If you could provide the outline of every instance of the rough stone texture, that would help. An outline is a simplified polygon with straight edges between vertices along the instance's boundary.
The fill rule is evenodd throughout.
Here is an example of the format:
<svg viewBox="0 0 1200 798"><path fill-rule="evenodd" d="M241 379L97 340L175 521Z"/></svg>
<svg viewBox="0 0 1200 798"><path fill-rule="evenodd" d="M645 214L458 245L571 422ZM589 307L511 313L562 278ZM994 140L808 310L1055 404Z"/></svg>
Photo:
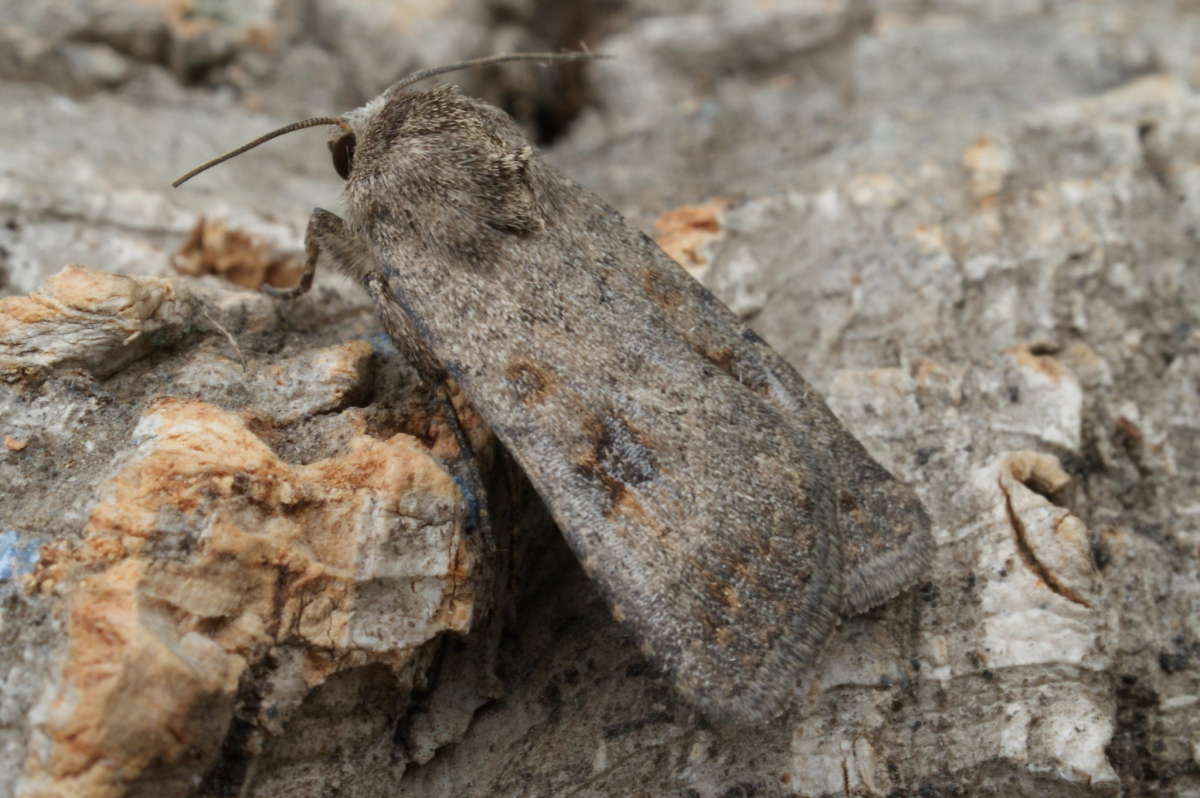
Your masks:
<svg viewBox="0 0 1200 798"><path fill-rule="evenodd" d="M51 278L37 295L0 300L0 370L10 379L4 407L9 456L3 466L7 484L24 494L5 503L18 517L21 504L37 500L45 513L63 509L64 479L34 484L37 466L82 442L82 463L68 461L82 492L73 508L82 521L40 548L36 564L25 550L46 528L32 523L6 533L7 579L19 578L27 610L50 608L61 625L58 657L36 671L14 671L7 698L26 705L7 721L21 728L25 746L8 730L4 772L22 775L18 795L184 795L203 775L215 791L248 766L235 757L288 726L314 688L357 674L385 680L393 702L423 685L442 631L468 632L490 606L492 563L480 564L481 541L465 532L466 506L443 462L454 436L423 421L416 405L400 416L410 428L403 432L377 407L365 411L383 362L364 339L235 361L209 350L167 355L183 367L150 366L169 382L169 392L104 378L198 334L197 318L244 334L260 295L157 278L129 278L72 267ZM79 433L80 414L99 432L116 434L97 460L87 461L97 441ZM91 392L84 410L60 396L69 372L77 389ZM420 736L433 749L448 739L439 728Z"/></svg>
<svg viewBox="0 0 1200 798"><path fill-rule="evenodd" d="M47 547L25 586L61 600L68 639L62 669L30 713L31 735L21 795L123 795L153 787L161 794L184 794L197 775L212 767L236 710L257 712L258 728L278 735L306 694L338 673L380 663L411 684L424 644L445 630L465 632L473 621L475 550L462 533L459 494L450 475L409 435L383 441L362 434L352 438L344 455L289 468L236 415L199 401L164 398L150 407L131 433L138 447L100 491L78 547ZM257 668L255 707L237 706L239 682ZM344 351L340 368L353 371L362 343Z"/></svg>
<svg viewBox="0 0 1200 798"><path fill-rule="evenodd" d="M1200 17L1188 2L913 0L769 3L585 3L554 16L543 2L480 3L3 3L0 183L0 349L0 644L0 794L64 794L93 777L94 795L901 795L1200 796L1200 324L1200 133ZM755 730L706 726L646 666L501 457L492 461L483 425L468 426L492 479L498 554L468 556L473 570L442 581L467 508L446 471L456 448L436 409L410 386L359 293L325 271L312 296L291 307L205 279L170 278L170 259L192 237L192 270L265 278L271 258L296 250L311 206L336 207L336 182L318 133L277 141L177 193L164 187L181 170L294 116L340 110L411 67L513 46L571 44L582 39L619 58L592 64L563 96L588 106L548 155L659 239L826 392L835 411L881 461L916 485L934 518L940 556L927 586L841 628L785 718ZM544 96L546 73L515 70L489 96ZM328 474L369 456L428 487L413 494L365 469ZM473 589L406 596L396 581ZM418 528L401 552L377 531ZM517 104L517 113L542 125L551 112ZM304 613L339 619L315 634ZM203 238L200 215L230 232ZM466 637L441 634L489 618Z"/></svg>

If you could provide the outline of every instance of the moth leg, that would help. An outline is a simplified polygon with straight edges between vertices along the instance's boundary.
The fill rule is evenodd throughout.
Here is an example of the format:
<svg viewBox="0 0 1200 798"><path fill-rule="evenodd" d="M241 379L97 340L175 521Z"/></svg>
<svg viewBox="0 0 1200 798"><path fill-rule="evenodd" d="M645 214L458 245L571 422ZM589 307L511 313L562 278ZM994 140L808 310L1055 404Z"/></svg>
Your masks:
<svg viewBox="0 0 1200 798"><path fill-rule="evenodd" d="M416 369L424 384L434 392L444 419L455 438L459 454L448 466L468 505L468 526L479 531L484 549L490 551L495 544L487 506L487 494L479 462L452 401L446 381L446 371L432 354L412 323L398 298L390 291L384 278L378 271L365 273L362 281L363 287L371 297L387 334L403 357Z"/></svg>
<svg viewBox="0 0 1200 798"><path fill-rule="evenodd" d="M361 282L364 288L371 297L375 306L377 315L390 339L406 361L415 368L424 384L434 392L448 377L447 371L430 349L406 310L401 297L397 297L390 289L384 277L377 271L369 271L362 277Z"/></svg>
<svg viewBox="0 0 1200 798"><path fill-rule="evenodd" d="M280 299L293 300L307 293L311 287L318 263L322 255L334 261L340 270L357 277L365 271L364 266L373 262L369 251L362 241L349 231L340 217L321 208L316 208L311 215L306 229L305 242L306 257L304 270L297 285L287 288L279 288L269 285L262 285L263 292Z"/></svg>
<svg viewBox="0 0 1200 798"><path fill-rule="evenodd" d="M455 480L467 503L468 509L468 528L478 530L486 548L490 550L493 544L489 513L487 507L487 495L478 458L451 399L447 383L442 382L438 390L438 403L444 419L454 435L459 452L455 463L464 474L461 478L456 476Z"/></svg>
<svg viewBox="0 0 1200 798"><path fill-rule="evenodd" d="M262 288L264 292L281 299L294 300L310 290L318 263L322 256L332 260L342 272L359 279L371 297L386 331L403 357L417 369L424 382L434 390L446 421L453 433L460 451L458 467L466 476L455 478L468 505L468 526L480 530L485 548L491 545L492 537L482 474L466 434L450 399L445 383L445 372L416 332L403 309L388 290L365 243L351 232L339 216L321 208L315 208L308 222L305 239L306 258L304 270L298 283L291 288L281 289L266 284Z"/></svg>

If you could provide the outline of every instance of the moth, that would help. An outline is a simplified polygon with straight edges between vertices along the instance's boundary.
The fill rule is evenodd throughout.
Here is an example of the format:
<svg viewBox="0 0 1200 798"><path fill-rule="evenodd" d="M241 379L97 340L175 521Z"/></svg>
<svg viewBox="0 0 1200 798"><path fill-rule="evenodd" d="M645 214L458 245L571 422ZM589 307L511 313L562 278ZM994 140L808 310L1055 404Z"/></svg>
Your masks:
<svg viewBox="0 0 1200 798"><path fill-rule="evenodd" d="M319 124L332 127L328 145L335 171L344 181L345 218L315 208L306 230L306 268L296 287L278 293L293 299L308 290L319 262L331 262L366 289L389 336L431 386L454 380L531 480L584 569L651 659L687 698L709 717L756 723L779 715L839 620L878 605L921 579L932 559L931 524L914 491L891 476L837 420L817 392L752 330L607 203L542 161L507 113L447 86L411 91L412 84L443 73L503 61L553 61L590 54L495 55L422 71L402 79L356 111L288 124L187 173L173 185L279 135Z"/></svg>

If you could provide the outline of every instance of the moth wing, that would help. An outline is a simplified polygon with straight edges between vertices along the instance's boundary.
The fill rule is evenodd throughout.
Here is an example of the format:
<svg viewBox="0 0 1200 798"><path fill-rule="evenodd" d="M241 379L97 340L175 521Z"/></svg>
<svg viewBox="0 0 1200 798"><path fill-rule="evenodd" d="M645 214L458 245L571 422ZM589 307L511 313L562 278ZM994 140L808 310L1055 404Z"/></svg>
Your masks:
<svg viewBox="0 0 1200 798"><path fill-rule="evenodd" d="M860 442L841 424L817 391L782 357L691 276L665 259L654 241L639 233L640 263L646 269L641 278L674 329L678 330L697 352L764 397L789 417L793 425L818 437L831 452L837 481L835 508L846 573L845 597L848 611L857 613L870 609L920 581L927 574L934 550L929 518L911 486L899 481L873 459Z"/></svg>
<svg viewBox="0 0 1200 798"><path fill-rule="evenodd" d="M363 228L394 300L430 352L457 381L530 477L586 569L656 662L671 674L682 692L717 714L755 721L778 713L843 611L846 547L839 532L837 450L843 430L816 411L817 424L807 428L796 414L780 404L766 380L742 380L723 354L705 351L692 328L707 325L725 330L716 340L744 335L719 303L698 286L680 298L661 291L679 280L680 268L596 198L534 161L538 202L552 211L543 232L522 237L480 224L463 254L413 239L413 229L380 214ZM671 309L672 300L693 305L683 314Z"/></svg>

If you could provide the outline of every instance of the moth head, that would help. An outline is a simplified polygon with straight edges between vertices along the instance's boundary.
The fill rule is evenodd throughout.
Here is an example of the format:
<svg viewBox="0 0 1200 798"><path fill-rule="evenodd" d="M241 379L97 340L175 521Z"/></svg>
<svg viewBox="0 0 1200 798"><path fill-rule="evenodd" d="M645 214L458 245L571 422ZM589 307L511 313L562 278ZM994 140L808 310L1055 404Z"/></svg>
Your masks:
<svg viewBox="0 0 1200 798"><path fill-rule="evenodd" d="M265 134L246 144L196 167L172 182L172 186L176 187L202 172L279 136L309 127L326 125L335 127L328 142L334 168L340 177L347 181L353 173L358 136L363 127L380 109L401 96L404 89L419 81L445 73L473 67L511 61L559 61L597 58L602 56L585 52L563 53L521 53L484 57L419 71L398 81L365 106L340 117L327 116L315 117L295 122Z"/></svg>

